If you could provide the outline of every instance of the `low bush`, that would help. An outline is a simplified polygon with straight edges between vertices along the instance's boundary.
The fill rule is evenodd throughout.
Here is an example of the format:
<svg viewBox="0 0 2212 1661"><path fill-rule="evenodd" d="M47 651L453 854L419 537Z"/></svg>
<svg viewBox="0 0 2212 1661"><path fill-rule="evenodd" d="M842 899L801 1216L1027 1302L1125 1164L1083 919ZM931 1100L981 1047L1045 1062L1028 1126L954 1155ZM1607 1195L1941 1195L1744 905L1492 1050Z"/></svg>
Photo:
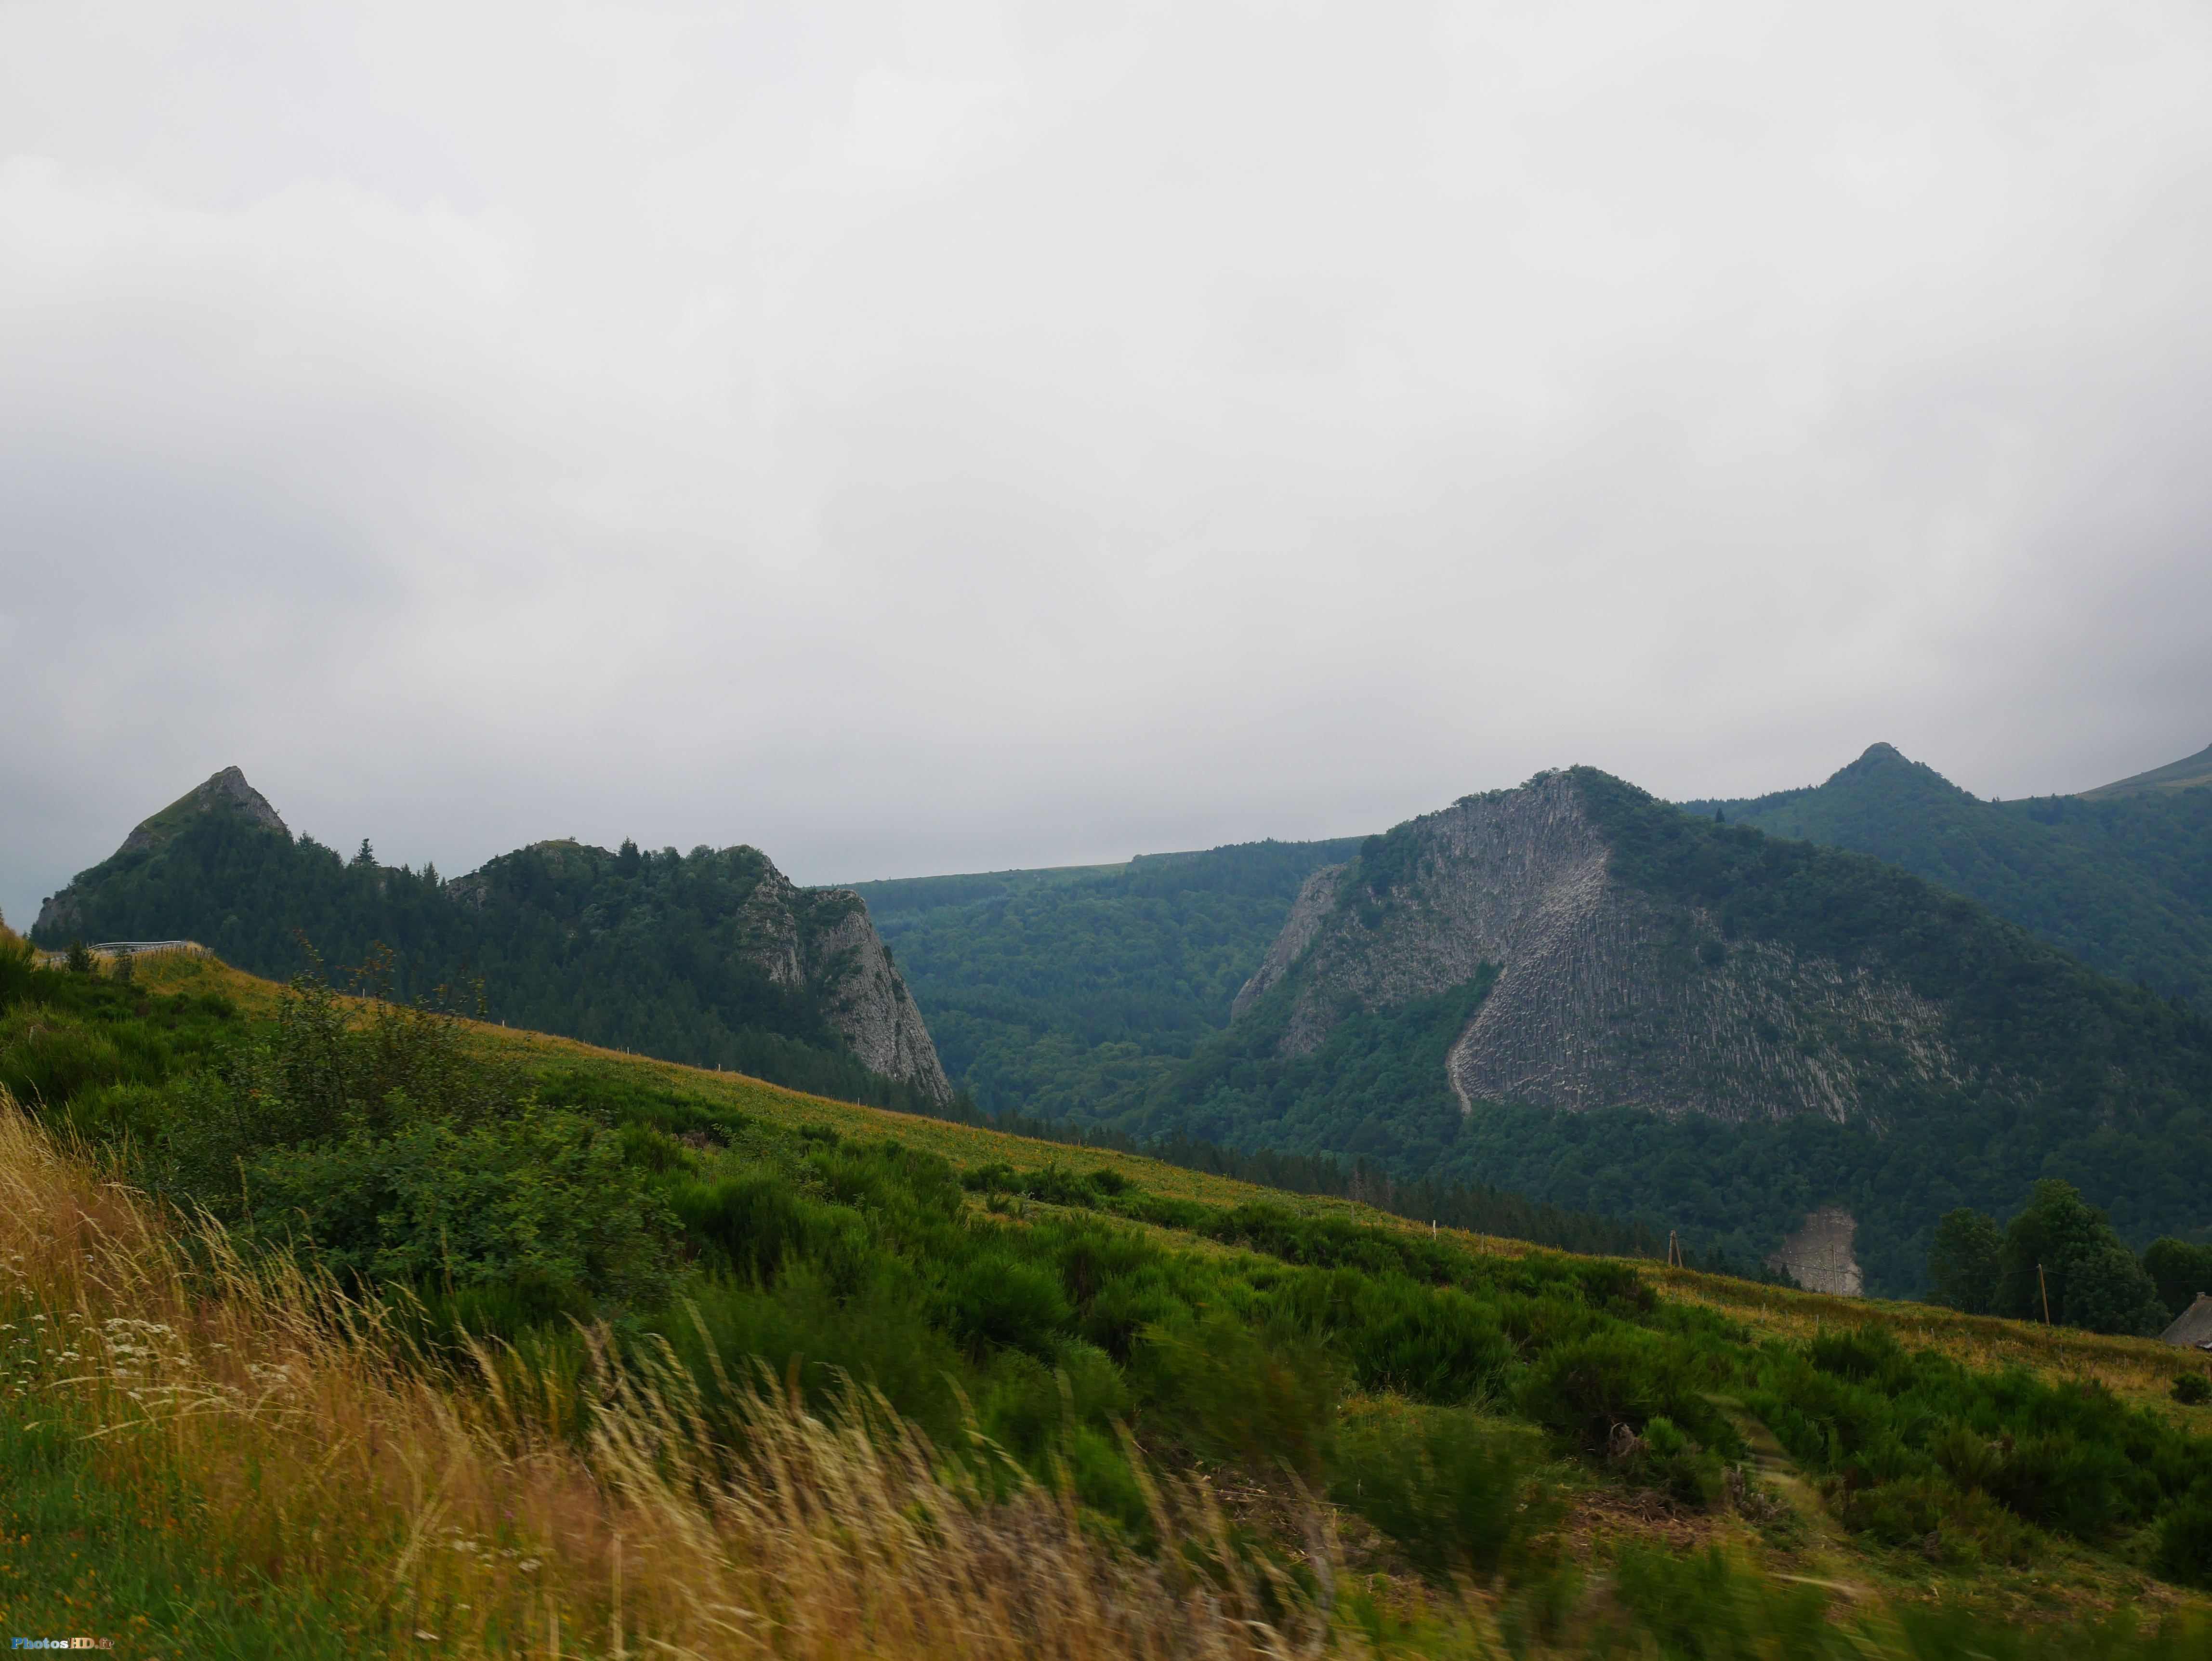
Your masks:
<svg viewBox="0 0 2212 1661"><path fill-rule="evenodd" d="M1486 1581L1531 1518L1522 1508L1524 1472L1517 1450L1505 1435L1461 1409L1395 1410L1376 1405L1350 1421L1340 1437L1337 1473L1329 1497L1376 1526L1422 1574L1440 1582L1457 1574Z"/></svg>

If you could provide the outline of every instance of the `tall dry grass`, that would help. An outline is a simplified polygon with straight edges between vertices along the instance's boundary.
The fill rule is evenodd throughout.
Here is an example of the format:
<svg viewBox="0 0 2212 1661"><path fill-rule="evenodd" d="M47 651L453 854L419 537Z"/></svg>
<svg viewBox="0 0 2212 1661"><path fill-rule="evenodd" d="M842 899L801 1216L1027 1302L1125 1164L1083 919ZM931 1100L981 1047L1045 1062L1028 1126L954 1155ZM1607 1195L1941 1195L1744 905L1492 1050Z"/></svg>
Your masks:
<svg viewBox="0 0 2212 1661"><path fill-rule="evenodd" d="M879 1402L854 1389L841 1413L812 1415L764 1374L731 1380L740 1422L716 1433L679 1368L618 1360L604 1333L591 1335L580 1370L525 1367L514 1354L478 1353L475 1384L410 1355L391 1310L344 1296L290 1264L247 1263L213 1225L184 1226L0 1098L0 1294L17 1368L9 1411L56 1415L88 1441L101 1483L173 1494L181 1482L237 1579L312 1594L366 1652L588 1655L1238 1658L1319 1652L1332 1637L1320 1604L1281 1575L1250 1567L1204 1488L1183 1485L1157 1494L1158 1525L1182 1547L1149 1562L1088 1533L1068 1499L1003 1465L987 1494L965 1461L947 1461Z"/></svg>
<svg viewBox="0 0 2212 1661"><path fill-rule="evenodd" d="M1147 1560L1093 1534L1065 1494L1032 1481L981 1442L950 1460L865 1390L828 1415L811 1413L769 1372L738 1359L720 1392L735 1414L709 1423L692 1379L670 1360L620 1355L605 1331L585 1334L561 1366L480 1348L458 1371L414 1352L392 1309L342 1295L290 1262L247 1262L216 1227L167 1215L83 1151L61 1147L0 1094L0 1418L62 1427L109 1494L148 1495L147 1514L182 1515L241 1602L271 1591L295 1614L304 1602L343 1654L842 1658L1188 1658L1193 1661L1377 1653L1374 1603L1329 1593L1349 1581L1324 1507L1307 1506L1303 1574L1249 1550L1204 1484L1158 1481L1152 1498L1164 1548ZM1765 1579L1741 1555L1687 1571L1671 1605L1632 1596L1635 1564L1569 1575L1515 1615L1479 1590L1417 1597L1416 1624L1379 1647L1435 1657L1656 1656L1658 1623L1712 1657L1860 1661L2009 1653L1980 1628L1934 1646L1908 1639L1892 1609L1862 1606L1839 1620L1805 1586ZM2165 1640L2103 1642L2100 1655L2165 1661L2209 1652L2198 1626ZM2035 1656L2090 1652L2061 1637Z"/></svg>

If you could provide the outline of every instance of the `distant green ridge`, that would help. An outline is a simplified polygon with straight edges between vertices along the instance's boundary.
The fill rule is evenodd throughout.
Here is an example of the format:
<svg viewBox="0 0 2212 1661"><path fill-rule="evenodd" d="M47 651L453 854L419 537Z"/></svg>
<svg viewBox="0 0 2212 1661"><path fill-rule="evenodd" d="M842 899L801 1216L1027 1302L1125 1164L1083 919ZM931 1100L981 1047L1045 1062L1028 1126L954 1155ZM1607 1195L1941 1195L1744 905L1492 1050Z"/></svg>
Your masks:
<svg viewBox="0 0 2212 1661"><path fill-rule="evenodd" d="M2176 791L2212 785L2212 745L2189 757L2080 794L2081 799L2087 800L2109 800L2159 791Z"/></svg>
<svg viewBox="0 0 2212 1661"><path fill-rule="evenodd" d="M1097 1124L1134 1104L1163 1072L1229 1022L1231 1001L1279 934L1301 884L1313 870L1352 856L1358 838L1304 843L1261 842L1199 851L1139 856L1123 864L1039 868L856 883L926 1017L949 1075L987 1113Z"/></svg>
<svg viewBox="0 0 2212 1661"><path fill-rule="evenodd" d="M2165 785L2137 790L2114 784L2081 796L1983 801L1887 744L1876 744L1822 784L1747 800L1691 801L1683 811L1709 820L1717 811L1728 822L1870 855L1972 898L2093 966L2125 980L2142 980L2160 993L2212 1004L2212 790ZM2143 778L2175 775L2195 764L2181 762Z"/></svg>

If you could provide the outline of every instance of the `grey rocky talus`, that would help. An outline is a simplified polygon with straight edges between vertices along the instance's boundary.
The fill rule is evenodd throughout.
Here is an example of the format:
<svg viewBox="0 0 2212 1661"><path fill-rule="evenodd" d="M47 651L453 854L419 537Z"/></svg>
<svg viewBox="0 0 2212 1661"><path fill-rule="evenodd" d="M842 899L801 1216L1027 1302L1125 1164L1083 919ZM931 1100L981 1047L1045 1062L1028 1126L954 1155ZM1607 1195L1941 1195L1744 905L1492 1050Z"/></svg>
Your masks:
<svg viewBox="0 0 2212 1661"><path fill-rule="evenodd" d="M1474 796L1401 827L1349 877L1310 884L1275 949L1237 1001L1242 1013L1285 981L1294 989L1279 1049L1286 1056L1315 1051L1349 1010L1385 1010L1467 983L1490 964L1498 978L1449 1051L1447 1076L1464 1110L1480 1100L1511 1100L1577 1111L1626 1107L1743 1122L1815 1115L1841 1123L1859 1116L1878 1084L1956 1080L1942 1009L1896 980L1768 943L1725 940L1718 920L1694 908L1657 902L1613 879L1607 843L1586 811L1573 776L1545 774L1517 789ZM1373 867L1391 873L1387 891L1337 895Z"/></svg>
<svg viewBox="0 0 2212 1661"><path fill-rule="evenodd" d="M1800 1227L1786 1236L1780 1249L1769 1258L1770 1266L1782 1270L1805 1290L1841 1296L1859 1296L1863 1287L1863 1275L1852 1250L1858 1224L1850 1213L1838 1206L1829 1205L1809 1213Z"/></svg>

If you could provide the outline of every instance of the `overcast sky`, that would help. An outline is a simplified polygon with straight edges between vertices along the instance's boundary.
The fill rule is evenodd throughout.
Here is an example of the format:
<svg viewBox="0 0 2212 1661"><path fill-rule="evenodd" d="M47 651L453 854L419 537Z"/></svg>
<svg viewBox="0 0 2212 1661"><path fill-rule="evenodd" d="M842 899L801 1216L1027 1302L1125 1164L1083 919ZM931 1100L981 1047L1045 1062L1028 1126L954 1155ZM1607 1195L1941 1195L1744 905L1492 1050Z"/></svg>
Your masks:
<svg viewBox="0 0 2212 1661"><path fill-rule="evenodd" d="M1668 796L1747 794L1816 781L1881 739L1984 795L2081 789L2212 740L2212 13L2201 4L1885 3L835 5L9 3L0 15L0 907L16 923L149 812L235 762L301 832L452 872L542 837L762 846L802 881L1081 861L1252 838L1362 832L1558 764L1594 763Z"/></svg>

